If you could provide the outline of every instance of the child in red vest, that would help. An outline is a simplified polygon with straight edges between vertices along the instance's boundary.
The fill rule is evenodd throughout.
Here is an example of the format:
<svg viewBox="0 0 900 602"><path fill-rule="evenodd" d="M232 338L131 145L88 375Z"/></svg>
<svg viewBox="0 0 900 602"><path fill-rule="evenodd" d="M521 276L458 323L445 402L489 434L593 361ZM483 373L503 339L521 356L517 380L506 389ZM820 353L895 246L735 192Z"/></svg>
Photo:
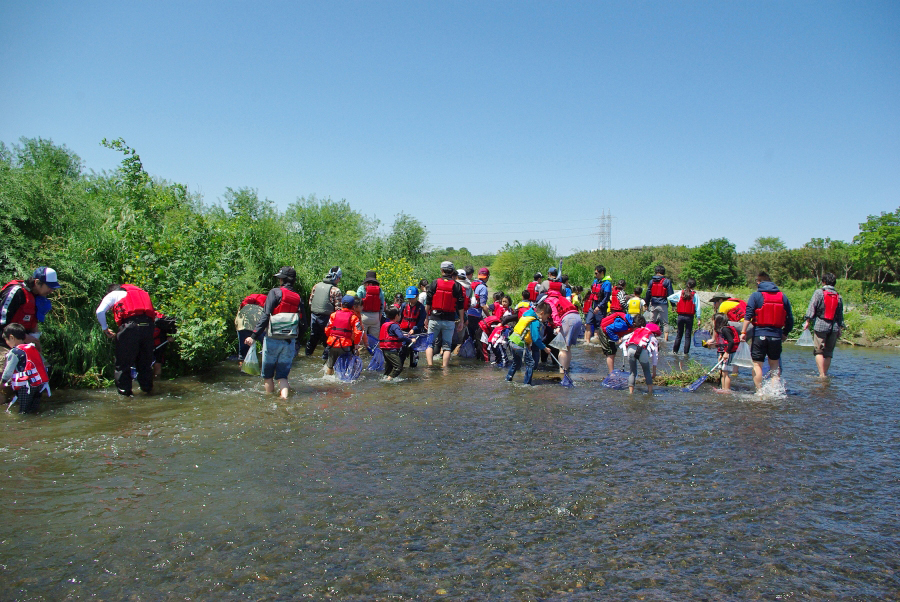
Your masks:
<svg viewBox="0 0 900 602"><path fill-rule="evenodd" d="M411 337L407 336L400 327L401 315L399 309L390 306L386 311L387 321L380 327L379 346L383 353L385 361L384 376L389 380L398 376L402 371L404 362L409 351L408 344L412 341Z"/></svg>
<svg viewBox="0 0 900 602"><path fill-rule="evenodd" d="M2 335L4 342L11 350L7 353L5 368L0 376L0 382L4 386L11 386L13 396L10 406L18 400L20 413L38 413L41 393L46 390L49 396L49 379L41 356L35 345L25 342L27 334L24 327L17 323L11 323L4 328Z"/></svg>

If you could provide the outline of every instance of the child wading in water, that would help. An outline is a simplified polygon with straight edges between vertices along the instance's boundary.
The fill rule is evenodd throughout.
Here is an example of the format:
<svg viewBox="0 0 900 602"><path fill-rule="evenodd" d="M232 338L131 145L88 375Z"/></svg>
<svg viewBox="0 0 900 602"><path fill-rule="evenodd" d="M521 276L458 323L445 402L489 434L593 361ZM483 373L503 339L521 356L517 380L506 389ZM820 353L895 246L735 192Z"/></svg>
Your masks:
<svg viewBox="0 0 900 602"><path fill-rule="evenodd" d="M406 335L399 325L401 318L400 312L396 307L391 307L386 310L387 321L380 327L379 348L383 351L385 362L384 376L389 380L398 376L402 371L405 360L409 352L409 348L403 346L412 341L412 338Z"/></svg>
<svg viewBox="0 0 900 602"><path fill-rule="evenodd" d="M718 359L724 361L721 367L722 381L722 391L730 391L731 371L733 355L737 350L740 343L740 334L735 327L729 324L729 320L728 316L722 313L715 313L714 318L715 343L718 354Z"/></svg>
<svg viewBox="0 0 900 602"><path fill-rule="evenodd" d="M20 413L38 413L41 395L45 389L49 393L49 379L40 354L34 344L25 343L27 334L24 327L17 323L11 323L3 329L2 335L5 343L10 349L8 353L4 370L0 377L0 381L4 386L8 384L12 389L14 396L9 406L18 401Z"/></svg>
<svg viewBox="0 0 900 602"><path fill-rule="evenodd" d="M648 388L648 394L653 394L653 378L651 374L650 363L651 356L655 356L658 351L658 340L646 326L646 319L642 316L638 316L633 319L635 328L627 345L627 353L630 373L628 379L629 393L633 395L637 373L637 364L640 362Z"/></svg>

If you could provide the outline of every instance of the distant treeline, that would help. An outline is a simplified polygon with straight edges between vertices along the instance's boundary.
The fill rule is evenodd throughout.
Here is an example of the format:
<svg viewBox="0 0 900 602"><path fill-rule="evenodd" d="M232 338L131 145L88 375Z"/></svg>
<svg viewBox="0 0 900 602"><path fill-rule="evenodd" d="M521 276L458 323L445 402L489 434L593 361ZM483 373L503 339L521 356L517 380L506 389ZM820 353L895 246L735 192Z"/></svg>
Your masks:
<svg viewBox="0 0 900 602"><path fill-rule="evenodd" d="M891 289L900 275L900 207L895 212L872 216L860 226L860 232L851 243L816 237L798 249L788 249L778 237L760 237L748 252L738 253L734 245L726 238L716 238L696 247L669 245L628 249L579 252L563 259L563 272L569 275L571 284L587 284L591 282L595 265L605 265L608 275L616 279L625 278L629 287L646 284L652 276L656 265L665 266L667 276L677 283L693 277L701 288L710 289L753 285L759 271L767 271L775 282L817 283L826 272L834 273L839 279L867 280L878 288ZM537 241L507 245L498 254L495 263L500 286L519 291L532 277L535 272L544 273L558 261L556 251L549 243Z"/></svg>

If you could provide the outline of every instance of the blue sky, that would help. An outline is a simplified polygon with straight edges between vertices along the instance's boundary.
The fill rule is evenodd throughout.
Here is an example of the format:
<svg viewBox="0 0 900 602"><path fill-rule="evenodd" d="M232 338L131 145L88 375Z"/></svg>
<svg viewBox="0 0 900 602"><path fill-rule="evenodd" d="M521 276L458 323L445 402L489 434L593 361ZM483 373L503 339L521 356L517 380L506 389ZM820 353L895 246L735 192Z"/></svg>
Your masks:
<svg viewBox="0 0 900 602"><path fill-rule="evenodd" d="M122 156L98 145L102 137L122 137L138 151L149 173L186 184L214 204L228 188L251 187L283 208L303 195L345 199L356 209L389 225L401 210L427 224L432 246L464 246L475 252L495 251L507 240L547 239L562 253L597 247L597 218L606 207L615 215L611 237L615 248L666 243L696 245L724 234L743 251L759 236L779 236L792 248L818 236L851 240L867 215L900 207L900 2L262 2L0 2L0 139L10 145L23 136L49 138L76 151L90 170L114 169Z"/></svg>

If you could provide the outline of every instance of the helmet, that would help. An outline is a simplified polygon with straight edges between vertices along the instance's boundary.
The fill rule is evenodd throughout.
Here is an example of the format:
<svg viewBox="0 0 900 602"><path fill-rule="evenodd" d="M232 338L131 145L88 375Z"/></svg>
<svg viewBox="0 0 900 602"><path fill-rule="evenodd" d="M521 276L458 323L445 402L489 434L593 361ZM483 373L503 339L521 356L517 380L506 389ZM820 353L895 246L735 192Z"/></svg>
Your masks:
<svg viewBox="0 0 900 602"><path fill-rule="evenodd" d="M418 297L418 292L419 294L418 288L414 286L411 286L406 289L406 292L405 297L408 299L412 299Z"/></svg>

